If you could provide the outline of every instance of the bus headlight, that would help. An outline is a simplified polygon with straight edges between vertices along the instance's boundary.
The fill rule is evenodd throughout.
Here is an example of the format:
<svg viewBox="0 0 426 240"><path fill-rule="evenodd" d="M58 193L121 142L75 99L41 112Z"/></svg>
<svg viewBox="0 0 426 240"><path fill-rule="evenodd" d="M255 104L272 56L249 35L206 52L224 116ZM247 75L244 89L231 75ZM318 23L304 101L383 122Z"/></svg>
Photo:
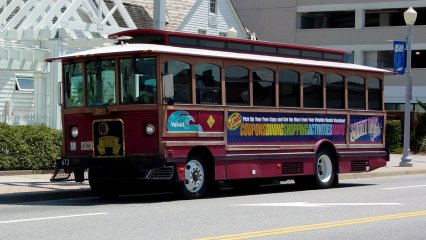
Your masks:
<svg viewBox="0 0 426 240"><path fill-rule="evenodd" d="M150 136L154 135L155 131L155 126L152 124L150 123L146 125L146 134Z"/></svg>
<svg viewBox="0 0 426 240"><path fill-rule="evenodd" d="M75 126L71 128L71 135L73 138L77 138L79 134L78 127Z"/></svg>

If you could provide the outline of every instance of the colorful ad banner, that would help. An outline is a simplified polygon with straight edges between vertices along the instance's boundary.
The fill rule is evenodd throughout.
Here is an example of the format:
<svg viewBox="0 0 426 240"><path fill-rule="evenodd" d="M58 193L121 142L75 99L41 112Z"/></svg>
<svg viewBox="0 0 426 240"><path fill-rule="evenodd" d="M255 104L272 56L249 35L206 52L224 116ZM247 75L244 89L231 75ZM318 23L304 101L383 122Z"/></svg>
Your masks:
<svg viewBox="0 0 426 240"><path fill-rule="evenodd" d="M349 135L349 139L350 143L383 143L383 136L384 116L351 116L350 119Z"/></svg>
<svg viewBox="0 0 426 240"><path fill-rule="evenodd" d="M406 51L406 41L393 41L394 59L394 68L393 70L395 73L403 75L405 72Z"/></svg>
<svg viewBox="0 0 426 240"><path fill-rule="evenodd" d="M321 139L328 139L336 143L345 142L346 122L346 115L295 114L277 113L263 113L241 112L229 112L227 125L227 139L229 144L252 143L303 142L308 142L317 141Z"/></svg>

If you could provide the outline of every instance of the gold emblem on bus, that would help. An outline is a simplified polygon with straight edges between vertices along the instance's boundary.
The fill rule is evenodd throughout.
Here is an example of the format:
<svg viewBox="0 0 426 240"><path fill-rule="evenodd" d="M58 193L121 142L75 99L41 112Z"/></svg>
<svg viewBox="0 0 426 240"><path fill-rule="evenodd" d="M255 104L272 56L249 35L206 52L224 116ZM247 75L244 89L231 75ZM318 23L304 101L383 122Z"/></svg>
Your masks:
<svg viewBox="0 0 426 240"><path fill-rule="evenodd" d="M99 143L97 147L98 151L99 151L100 155L104 155L106 153L106 149L107 147L111 147L112 148L112 152L114 155L118 155L120 151L121 147L121 146L119 143L119 139L118 137L110 136L105 136L100 138L99 139Z"/></svg>
<svg viewBox="0 0 426 240"><path fill-rule="evenodd" d="M214 126L215 121L212 115L211 114L207 121L208 126L211 128Z"/></svg>
<svg viewBox="0 0 426 240"><path fill-rule="evenodd" d="M100 135L104 136L108 134L109 130L108 124L105 122L101 122L98 127L98 132L99 130Z"/></svg>

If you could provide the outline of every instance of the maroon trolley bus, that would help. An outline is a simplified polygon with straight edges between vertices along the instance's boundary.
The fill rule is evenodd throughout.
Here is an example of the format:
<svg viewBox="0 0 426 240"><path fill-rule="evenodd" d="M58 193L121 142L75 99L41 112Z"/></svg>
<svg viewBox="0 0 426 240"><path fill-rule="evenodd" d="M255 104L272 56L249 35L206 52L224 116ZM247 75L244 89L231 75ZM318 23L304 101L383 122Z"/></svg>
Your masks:
<svg viewBox="0 0 426 240"><path fill-rule="evenodd" d="M123 182L162 182L175 184L184 198L201 198L219 181L242 183L246 180L257 183L268 181L294 179L297 184L319 188L327 188L338 181L338 173L365 172L385 166L390 154L384 146L385 119L386 115L383 109L383 80L386 70L335 61L280 56L280 44L274 44L277 54L237 51L226 49L209 49L198 46L173 46L164 42L160 44L132 43L100 48L63 56L49 60L62 62L63 68L62 91L62 114L64 141L61 158L57 162L52 181L74 180L80 182L88 179L93 191L102 196L114 194ZM246 45L250 43L252 51L258 43L253 41L212 38L220 42ZM344 55L341 51L314 49L323 55L329 53ZM210 38L198 36L198 41ZM300 51L307 50L299 46Z"/></svg>

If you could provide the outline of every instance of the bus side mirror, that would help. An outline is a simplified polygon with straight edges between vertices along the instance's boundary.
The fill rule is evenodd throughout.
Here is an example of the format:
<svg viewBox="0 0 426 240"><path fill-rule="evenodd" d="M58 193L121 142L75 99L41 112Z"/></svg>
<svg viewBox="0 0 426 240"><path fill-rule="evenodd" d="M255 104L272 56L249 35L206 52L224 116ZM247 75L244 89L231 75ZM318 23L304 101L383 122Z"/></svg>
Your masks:
<svg viewBox="0 0 426 240"><path fill-rule="evenodd" d="M162 80L164 88L163 90L164 94L163 102L164 102L169 105L173 105L174 103L174 88L173 75L171 74L165 74L167 75L163 75Z"/></svg>

